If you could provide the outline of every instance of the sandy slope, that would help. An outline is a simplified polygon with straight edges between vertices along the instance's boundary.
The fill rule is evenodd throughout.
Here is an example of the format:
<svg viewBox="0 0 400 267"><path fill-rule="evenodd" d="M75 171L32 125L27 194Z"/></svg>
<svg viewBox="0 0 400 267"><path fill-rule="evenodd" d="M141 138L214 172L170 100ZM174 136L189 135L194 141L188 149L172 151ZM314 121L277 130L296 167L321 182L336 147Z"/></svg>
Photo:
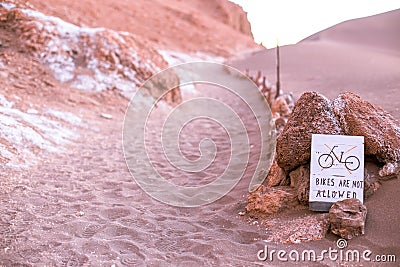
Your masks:
<svg viewBox="0 0 400 267"><path fill-rule="evenodd" d="M320 38L308 38L298 44L281 47L281 82L285 91L293 91L296 96L307 90L316 90L330 97L335 97L340 91L351 90L361 94L366 99L384 107L398 117L400 117L400 112L393 98L399 88L400 80L400 51L398 29L400 22L400 9L385 14L346 22L317 34ZM256 52L247 55L245 59L239 59L231 63L240 69L263 70L271 81L275 81L275 48ZM373 22L383 27L385 31L378 27L367 27ZM363 26L365 21L367 26ZM347 39L350 34L351 38Z"/></svg>
<svg viewBox="0 0 400 267"><path fill-rule="evenodd" d="M357 93L370 102L380 105L400 120L400 36L398 32L400 25L400 10L397 10L366 18L358 19L342 23L312 36L295 45L281 47L281 82L285 91L292 91L297 98L302 92L312 90L320 92L331 98L336 97L339 92L349 90ZM384 183L383 187L366 202L368 213L366 236L350 242L351 246L369 247L375 250L400 252L400 233L397 228L400 223L400 215L399 211L400 199L398 191L400 187L400 178ZM255 52L232 62L232 64L240 69L261 70L269 75L271 81L275 80L275 49Z"/></svg>
<svg viewBox="0 0 400 267"><path fill-rule="evenodd" d="M399 17L400 10L388 11L383 15L369 17L361 19L356 19L338 24L330 28L314 34L304 39L302 42L317 40L327 40L349 44L362 44L367 47L379 49L381 52L388 53L392 52L398 55L400 52L400 35L398 35L400 23L400 15Z"/></svg>

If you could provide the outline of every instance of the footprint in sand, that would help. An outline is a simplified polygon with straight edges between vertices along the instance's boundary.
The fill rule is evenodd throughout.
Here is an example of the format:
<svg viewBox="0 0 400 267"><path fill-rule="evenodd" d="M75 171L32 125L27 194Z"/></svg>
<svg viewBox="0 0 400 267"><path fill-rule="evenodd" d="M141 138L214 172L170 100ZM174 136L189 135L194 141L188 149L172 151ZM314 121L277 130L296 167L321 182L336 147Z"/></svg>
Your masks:
<svg viewBox="0 0 400 267"><path fill-rule="evenodd" d="M141 260L134 257L137 257L133 255L131 256L127 256L123 257L120 261L122 265L127 266L143 266L144 264L143 260Z"/></svg>
<svg viewBox="0 0 400 267"><path fill-rule="evenodd" d="M94 224L90 224L86 226L83 229L82 234L81 232L81 237L86 238L90 238L94 236L97 232L104 228L102 225Z"/></svg>

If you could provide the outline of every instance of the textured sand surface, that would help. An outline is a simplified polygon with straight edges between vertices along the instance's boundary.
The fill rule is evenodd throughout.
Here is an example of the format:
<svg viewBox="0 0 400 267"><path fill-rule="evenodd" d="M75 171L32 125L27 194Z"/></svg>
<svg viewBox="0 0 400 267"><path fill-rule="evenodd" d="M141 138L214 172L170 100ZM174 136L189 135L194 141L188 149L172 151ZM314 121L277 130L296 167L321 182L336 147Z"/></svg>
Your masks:
<svg viewBox="0 0 400 267"><path fill-rule="evenodd" d="M41 90L29 87L14 91L22 96L29 96L28 101L62 106L66 110L82 116L82 122L90 126L75 128L79 137L65 154L38 154L39 165L26 170L15 171L3 169L0 175L0 264L6 266L224 266L254 266L266 264L257 260L257 252L267 244L272 249L299 250L314 249L317 253L330 247L335 248L336 237L330 234L320 241L290 245L266 243L262 240L281 240L277 232L287 230L284 225L314 213L304 210L298 210L272 218L269 226L261 226L258 221L241 215L246 204L248 177L256 162L252 157L243 181L225 197L211 204L197 208L176 208L153 200L136 185L128 171L123 157L121 137L123 118L127 103L111 91L94 96L71 90L53 79L49 79L54 86L42 86ZM381 43L387 37L388 45L371 46L364 42L324 39L324 34L317 40L307 40L297 45L282 47L282 83L285 91L293 91L297 98L304 90L316 90L333 99L341 90L353 90L367 100L379 105L400 119L399 95L400 77L400 55L392 45L394 36L400 36L392 31L389 36L380 36ZM399 209L400 201L399 193L400 179L394 179L386 182L366 203L368 210L366 236L349 241L349 249L371 249L374 254L383 253L400 255ZM226 136L216 124L206 128L201 123L196 130L183 131L183 149L188 156L198 157L197 140L204 134L214 137L222 150L215 169L201 177L187 177L183 184L198 183L199 179L211 180L225 162L224 154L228 147ZM232 63L240 69L263 70L274 81L275 50L266 50L247 55ZM314 263L299 262L298 266L337 266L341 262L333 261ZM229 102L231 96L203 88L203 94L215 94ZM393 14L397 25L400 11L377 16L381 22ZM35 76L42 79L51 77L48 71L38 68L41 72ZM250 136L255 151L260 147L256 137ZM287 266L295 263L275 261L271 265ZM238 108L246 119L249 113L238 103ZM112 115L111 119L101 117L102 112ZM170 173L172 180L182 182L179 178ZM358 263L341 263L347 266L358 266ZM357 29L359 22L354 21L349 23ZM249 128L254 127L249 117Z"/></svg>

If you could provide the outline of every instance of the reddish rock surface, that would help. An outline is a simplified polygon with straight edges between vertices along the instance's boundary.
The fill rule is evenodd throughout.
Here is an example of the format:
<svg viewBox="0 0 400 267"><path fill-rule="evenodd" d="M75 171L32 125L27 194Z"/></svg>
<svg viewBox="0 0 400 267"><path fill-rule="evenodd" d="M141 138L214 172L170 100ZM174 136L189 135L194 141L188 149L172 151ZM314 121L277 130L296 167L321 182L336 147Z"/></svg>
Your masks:
<svg viewBox="0 0 400 267"><path fill-rule="evenodd" d="M280 186L289 185L289 182L287 178L286 172L278 165L276 161L274 161L271 167L267 177L266 180L266 184L268 188L276 186Z"/></svg>
<svg viewBox="0 0 400 267"><path fill-rule="evenodd" d="M98 27L103 27L114 30L133 33L143 40L149 41L150 46L161 49L185 52L200 52L223 56L230 56L240 51L251 50L259 47L253 40L249 23L247 19L247 14L237 5L226 0L208 1L195 0L187 1L172 0L160 1L147 1L143 0L127 1L114 1L110 0L100 1L93 0L77 1L50 0L45 2L37 0L28 1L38 10L49 15L55 16L79 26Z"/></svg>
<svg viewBox="0 0 400 267"><path fill-rule="evenodd" d="M392 178L400 172L400 162L388 162L383 166L379 172L379 174L382 178L383 180L390 179Z"/></svg>
<svg viewBox="0 0 400 267"><path fill-rule="evenodd" d="M273 115L277 113L281 116L285 117L290 115L291 112L290 103L288 103L288 96L280 96L274 100L271 107L271 111Z"/></svg>
<svg viewBox="0 0 400 267"><path fill-rule="evenodd" d="M387 171L382 173L384 175L389 175L399 170L392 164L400 161L400 122L383 109L364 100L356 94L349 92L343 92L333 102L334 112L340 123L340 125L346 135L364 136L365 144L365 151L366 155L373 155L380 161L384 163L392 163L387 167Z"/></svg>
<svg viewBox="0 0 400 267"><path fill-rule="evenodd" d="M363 235L365 232L365 222L367 214L367 210L366 206L361 203L358 199L348 199L340 201L333 204L329 211L330 228L333 233L342 237L346 239L351 239L357 236Z"/></svg>
<svg viewBox="0 0 400 267"><path fill-rule="evenodd" d="M297 197L300 203L304 205L308 205L309 200L310 182L310 169L309 165L302 165L293 171L289 173L290 179L290 185L296 189Z"/></svg>
<svg viewBox="0 0 400 267"><path fill-rule="evenodd" d="M382 177L379 177L377 170L376 172L377 167L374 163L368 162L366 162L366 167L364 170L364 199L368 198L372 195L381 187L381 182L378 180ZM372 166L375 170L370 170L371 168Z"/></svg>
<svg viewBox="0 0 400 267"><path fill-rule="evenodd" d="M285 126L292 111L293 105L294 107L294 102L293 98L291 94L286 94L278 97L272 101L271 102L271 110L274 122L275 122L276 129L280 135L282 132Z"/></svg>
<svg viewBox="0 0 400 267"><path fill-rule="evenodd" d="M357 94L347 92L342 93L332 102L318 93L308 92L302 95L296 104L282 133L278 137L276 151L276 163L272 166L266 181L267 187L287 185L287 173L289 173L290 181L290 186L294 188L299 202L304 205L308 204L309 198L310 176L309 163L311 148L311 135L315 133L355 135L364 136L366 155L375 157L386 164L379 172L380 177L395 174L399 172L400 142L400 123L381 108L361 99ZM366 198L372 195L380 186L379 180L366 169L364 190ZM248 199L254 202L261 201L264 196L257 193ZM254 200L258 196L262 199Z"/></svg>
<svg viewBox="0 0 400 267"><path fill-rule="evenodd" d="M246 207L246 211L250 214L265 216L266 215L270 215L284 210L290 208L292 208L298 205L297 197L294 190L289 187L280 187L266 188L265 186L261 185L257 190L251 193L248 198L248 202Z"/></svg>
<svg viewBox="0 0 400 267"><path fill-rule="evenodd" d="M128 99L144 81L169 66L163 57L153 48L149 44L133 34L113 31L109 29L81 27L61 21L57 18L40 13L31 9L23 8L4 8L0 5L0 25L9 32L15 33L18 37L18 44L23 50L32 54L44 65L48 66L57 80L68 83L74 88L94 92L105 90L117 90ZM173 93L173 99L177 104L181 99L179 89L175 89ZM169 84L178 84L178 77L171 74Z"/></svg>
<svg viewBox="0 0 400 267"><path fill-rule="evenodd" d="M311 138L312 134L340 134L342 132L335 118L331 109L331 102L324 96L315 92L305 92L297 102L281 135L277 138L276 155L278 165L286 171L290 171L301 165L308 163L311 155Z"/></svg>
<svg viewBox="0 0 400 267"><path fill-rule="evenodd" d="M320 94L308 92L303 94L297 102L281 135L278 137L276 150L277 154L277 162L280 167L287 172L309 162L311 149L311 134L340 134L358 136L364 136L365 140L365 154L376 158L380 161L386 164L379 172L379 176L388 176L396 174L400 171L399 163L400 159L400 123L387 112L381 108L362 99L357 95L353 93L347 92L342 93L332 102ZM290 173L291 181L291 185L297 188L300 183L299 193L299 201L305 205L308 201L308 196L307 181L310 175L304 173L305 169L298 169ZM365 191L367 196L371 195L380 187L380 183L376 180L365 179Z"/></svg>

